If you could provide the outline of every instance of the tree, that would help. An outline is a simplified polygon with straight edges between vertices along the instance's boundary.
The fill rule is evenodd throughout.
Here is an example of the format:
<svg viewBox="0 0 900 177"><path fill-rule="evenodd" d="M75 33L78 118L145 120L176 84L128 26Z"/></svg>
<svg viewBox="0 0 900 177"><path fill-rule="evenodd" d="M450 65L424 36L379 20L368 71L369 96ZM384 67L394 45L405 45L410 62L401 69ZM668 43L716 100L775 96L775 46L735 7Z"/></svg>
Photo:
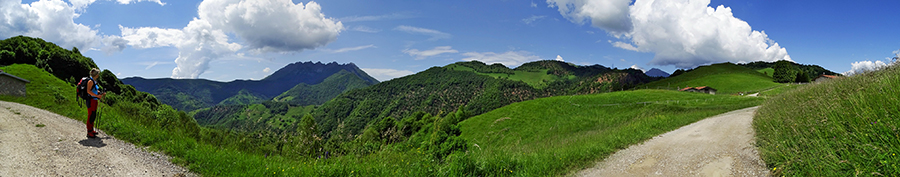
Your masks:
<svg viewBox="0 0 900 177"><path fill-rule="evenodd" d="M316 155L321 146L320 139L318 135L318 128L312 115L308 114L302 117L297 127L297 136L293 140L293 146L284 146L291 148L287 150L282 150L290 153L290 155L294 155L311 157Z"/></svg>
<svg viewBox="0 0 900 177"><path fill-rule="evenodd" d="M796 70L790 61L782 60L775 62L773 77L775 82L784 83L786 83L794 81L797 76L797 72Z"/></svg>
<svg viewBox="0 0 900 177"><path fill-rule="evenodd" d="M795 82L801 83L805 83L810 82L810 78L806 71L804 72L800 71L802 72L797 72L795 80Z"/></svg>
<svg viewBox="0 0 900 177"><path fill-rule="evenodd" d="M682 69L679 69L675 70L672 74L671 73L669 77L674 77L682 74L686 72L686 71Z"/></svg>

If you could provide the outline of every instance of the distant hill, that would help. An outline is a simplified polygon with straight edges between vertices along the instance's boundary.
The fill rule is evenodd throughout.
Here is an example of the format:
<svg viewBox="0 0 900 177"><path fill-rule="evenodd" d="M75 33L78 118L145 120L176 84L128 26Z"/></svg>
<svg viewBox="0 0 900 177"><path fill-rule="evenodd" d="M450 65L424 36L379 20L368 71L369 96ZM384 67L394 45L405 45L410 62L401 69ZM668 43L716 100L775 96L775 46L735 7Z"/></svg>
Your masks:
<svg viewBox="0 0 900 177"><path fill-rule="evenodd" d="M157 96L161 102L171 105L180 110L190 111L219 104L248 104L271 99L300 84L315 85L324 81L329 77L337 73L358 78L356 83L362 83L366 85L372 85L379 82L367 74L352 63L346 64L338 64L334 62L328 64L307 62L298 62L287 65L261 80L237 80L229 82L221 82L202 79L173 79L169 78L149 79L134 77L122 79L124 83L132 85L138 90L146 91ZM293 102L319 104L323 103L322 98L310 98L319 101L303 101L303 97L292 97ZM343 92L343 89L336 89Z"/></svg>
<svg viewBox="0 0 900 177"><path fill-rule="evenodd" d="M420 111L433 115L445 114L462 108L476 115L513 103L547 96L598 93L627 89L639 84L652 81L639 70L614 70L599 65L587 66L579 66L557 61L540 61L527 63L512 70L500 64L489 65L476 61L455 63L442 67L434 67L422 72L388 81L364 88L348 91L323 104L312 113L325 134L342 126L340 131L349 134L357 134L373 120L380 120L385 117L403 118Z"/></svg>
<svg viewBox="0 0 900 177"><path fill-rule="evenodd" d="M826 69L820 66L816 65L810 65L802 64L791 62L796 68L807 73L807 75L811 77L810 79L814 79L814 78L824 74L825 75L839 75L841 74ZM759 61L755 62L741 64L737 65L743 66L749 68L753 70L757 70L766 72L770 70L763 70L769 68L774 68L775 62L768 62ZM771 70L771 72L766 73L771 77L775 70Z"/></svg>
<svg viewBox="0 0 900 177"><path fill-rule="evenodd" d="M670 75L670 74L657 68L653 68L644 73L648 76L653 77L669 77Z"/></svg>
<svg viewBox="0 0 900 177"><path fill-rule="evenodd" d="M638 88L655 89L668 89L673 90L686 87L708 86L718 90L717 93L722 94L731 94L741 92L753 92L760 91L781 85L774 82L772 78L758 71L745 67L730 63L720 63L706 66L702 66L685 72L679 75L652 82L644 85L638 86Z"/></svg>

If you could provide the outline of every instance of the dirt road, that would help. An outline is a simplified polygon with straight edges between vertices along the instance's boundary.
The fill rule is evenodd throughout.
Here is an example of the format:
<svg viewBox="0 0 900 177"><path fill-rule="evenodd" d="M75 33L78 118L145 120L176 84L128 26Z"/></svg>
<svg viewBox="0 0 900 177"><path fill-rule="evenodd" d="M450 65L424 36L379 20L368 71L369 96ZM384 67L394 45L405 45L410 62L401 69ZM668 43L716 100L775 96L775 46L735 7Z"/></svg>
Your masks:
<svg viewBox="0 0 900 177"><path fill-rule="evenodd" d="M632 146L626 149L618 151L592 168L583 170L577 173L577 176L732 176L769 176L769 172L760 158L754 144L754 131L751 126L753 115L758 107L752 107L726 113L699 121L653 138L641 144Z"/></svg>
<svg viewBox="0 0 900 177"><path fill-rule="evenodd" d="M148 152L131 144L116 139L101 132L98 139L86 139L85 123L81 122L47 111L16 103L0 101L0 160L0 177L13 176L186 176L196 176L189 173L183 168L169 162L167 156L156 153ZM40 123L44 127L37 127Z"/></svg>

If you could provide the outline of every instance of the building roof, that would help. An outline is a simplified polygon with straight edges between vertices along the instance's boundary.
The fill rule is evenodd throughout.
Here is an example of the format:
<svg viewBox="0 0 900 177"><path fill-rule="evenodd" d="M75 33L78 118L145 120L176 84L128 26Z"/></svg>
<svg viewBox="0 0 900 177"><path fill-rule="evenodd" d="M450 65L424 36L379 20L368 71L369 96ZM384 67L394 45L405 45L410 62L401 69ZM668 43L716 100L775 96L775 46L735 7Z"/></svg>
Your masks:
<svg viewBox="0 0 900 177"><path fill-rule="evenodd" d="M688 87L678 90L680 91L684 91L693 89L696 90L702 90L707 89L712 90L716 90L716 89L706 86L701 86L699 87Z"/></svg>
<svg viewBox="0 0 900 177"><path fill-rule="evenodd" d="M831 75L822 75L819 77L823 77L831 79L837 78L839 76Z"/></svg>
<svg viewBox="0 0 900 177"><path fill-rule="evenodd" d="M0 76L4 75L20 80L27 83L29 83L31 82L27 80L16 76L5 72L0 71Z"/></svg>

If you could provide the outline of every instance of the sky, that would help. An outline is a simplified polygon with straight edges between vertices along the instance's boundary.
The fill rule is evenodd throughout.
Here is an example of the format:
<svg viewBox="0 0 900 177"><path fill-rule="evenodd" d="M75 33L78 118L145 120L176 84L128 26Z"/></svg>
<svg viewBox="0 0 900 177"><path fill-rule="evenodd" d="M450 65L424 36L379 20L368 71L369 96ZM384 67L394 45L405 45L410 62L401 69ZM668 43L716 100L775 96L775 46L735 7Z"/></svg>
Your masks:
<svg viewBox="0 0 900 177"><path fill-rule="evenodd" d="M137 76L147 78L200 78L221 81L241 79L261 79L289 63L309 61L327 63L353 63L377 79L384 81L456 62L478 60L489 64L500 63L512 68L531 61L544 60L560 60L579 65L600 65L617 68L661 69L670 73L679 68L690 68L715 63L789 60L803 64L815 64L836 72L849 74L888 65L893 57L900 57L900 15L897 11L900 1L865 1L679 0L555 0L377 1L225 0L0 0L0 39L21 35L41 38L69 49L76 47L86 56L91 57L101 69L108 69L121 78Z"/></svg>

